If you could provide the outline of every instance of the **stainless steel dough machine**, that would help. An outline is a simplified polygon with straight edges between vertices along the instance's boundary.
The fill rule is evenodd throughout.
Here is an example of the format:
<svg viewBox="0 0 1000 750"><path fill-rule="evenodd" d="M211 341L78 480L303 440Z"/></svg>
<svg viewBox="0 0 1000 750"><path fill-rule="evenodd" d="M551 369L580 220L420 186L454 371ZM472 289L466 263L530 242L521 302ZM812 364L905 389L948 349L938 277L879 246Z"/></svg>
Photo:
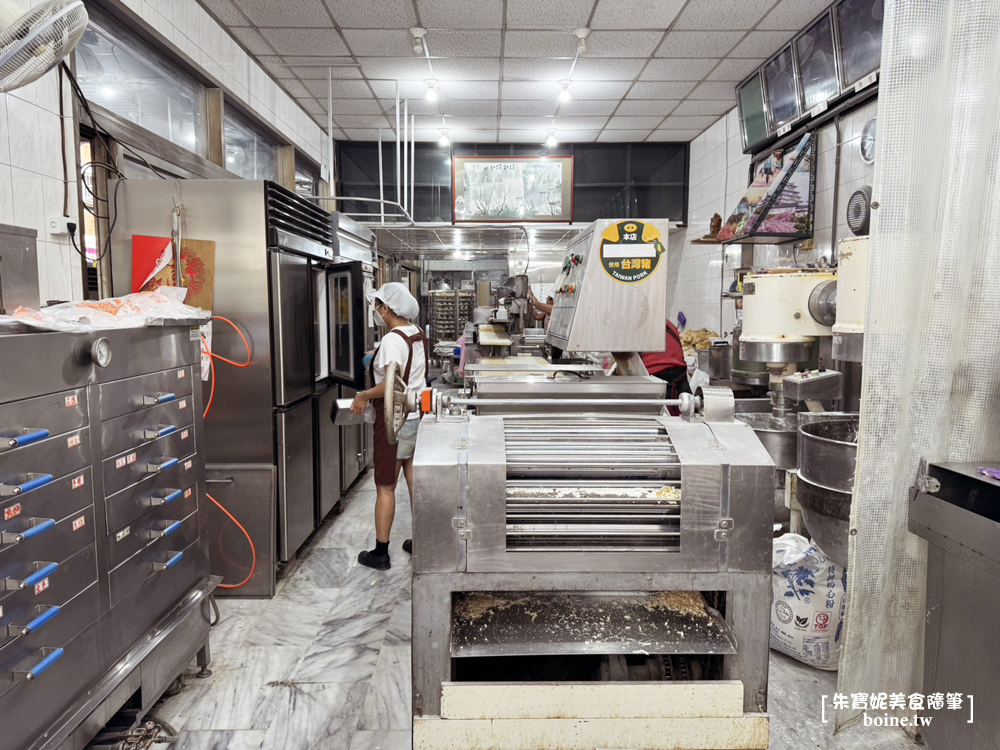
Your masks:
<svg viewBox="0 0 1000 750"><path fill-rule="evenodd" d="M537 364L538 372L478 373L466 394L433 394L432 411L422 420L415 456L413 627L414 745L424 748L467 746L575 748L568 738L585 718L588 746L660 747L664 735L695 731L711 747L765 747L774 464L750 427L734 419L732 391L707 388L703 402L665 399L665 383L647 375L625 376L568 372L566 366ZM596 295L585 305L564 305L563 330L596 348L617 349L608 316L620 314L624 294L630 310L664 310L664 284L628 285L614 295ZM578 274L595 290L608 224L597 225L586 248ZM662 346L662 322L631 327L631 345L640 350ZM574 310L584 310L598 333L579 326ZM667 406L679 407L683 416L668 416Z"/></svg>

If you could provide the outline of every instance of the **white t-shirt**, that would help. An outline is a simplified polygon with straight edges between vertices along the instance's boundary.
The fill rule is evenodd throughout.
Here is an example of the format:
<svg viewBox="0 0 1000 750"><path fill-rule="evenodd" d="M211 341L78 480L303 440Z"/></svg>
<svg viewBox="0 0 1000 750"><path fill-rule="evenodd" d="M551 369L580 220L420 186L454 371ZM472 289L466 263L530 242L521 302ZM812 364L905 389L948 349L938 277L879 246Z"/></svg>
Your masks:
<svg viewBox="0 0 1000 750"><path fill-rule="evenodd" d="M401 376L405 371L408 354L408 347L404 338L396 333L387 333L383 337L376 356L373 362L373 371L376 386L385 380L385 369L390 361L395 361L399 365ZM426 361L423 341L414 341L413 346L413 357L407 387L417 394L419 400L420 395L426 387ZM406 325L392 329L407 336L411 336L421 331L416 325ZM408 419L419 419L419 413L409 414Z"/></svg>

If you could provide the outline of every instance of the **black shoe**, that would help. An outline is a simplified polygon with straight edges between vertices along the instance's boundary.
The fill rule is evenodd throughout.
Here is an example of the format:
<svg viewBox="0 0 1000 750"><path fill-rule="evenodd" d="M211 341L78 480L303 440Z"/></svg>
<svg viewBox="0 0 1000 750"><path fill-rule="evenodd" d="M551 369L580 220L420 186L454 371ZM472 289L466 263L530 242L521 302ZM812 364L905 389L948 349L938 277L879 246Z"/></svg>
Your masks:
<svg viewBox="0 0 1000 750"><path fill-rule="evenodd" d="M378 570L388 570L391 566L389 554L381 555L377 555L372 551L365 550L360 553L358 557L358 561L361 565Z"/></svg>
<svg viewBox="0 0 1000 750"><path fill-rule="evenodd" d="M402 548L407 554L412 554L412 539L406 539L402 544Z"/></svg>

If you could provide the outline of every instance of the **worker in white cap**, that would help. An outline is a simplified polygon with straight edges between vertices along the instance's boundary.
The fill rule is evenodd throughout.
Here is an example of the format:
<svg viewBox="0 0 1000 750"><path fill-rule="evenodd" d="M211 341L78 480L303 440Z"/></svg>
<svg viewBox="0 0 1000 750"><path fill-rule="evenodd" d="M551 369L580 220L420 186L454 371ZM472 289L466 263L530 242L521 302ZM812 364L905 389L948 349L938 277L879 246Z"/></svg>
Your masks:
<svg viewBox="0 0 1000 750"><path fill-rule="evenodd" d="M411 508L413 499L413 460L420 415L415 413L410 415L400 432L396 445L388 443L384 417L385 371L390 362L396 362L409 389L419 395L425 389L429 364L429 347L425 334L412 322L419 314L419 304L403 283L389 282L380 287L371 297L376 323L387 329L369 367L369 375L375 386L357 394L351 406L353 413L362 414L370 400L375 408L374 437L374 464L377 495L375 509L376 545L374 549L362 551L358 559L360 564L380 570L390 569L389 537L395 513L395 490L401 468L408 486ZM403 543L404 552L412 553L412 539Z"/></svg>

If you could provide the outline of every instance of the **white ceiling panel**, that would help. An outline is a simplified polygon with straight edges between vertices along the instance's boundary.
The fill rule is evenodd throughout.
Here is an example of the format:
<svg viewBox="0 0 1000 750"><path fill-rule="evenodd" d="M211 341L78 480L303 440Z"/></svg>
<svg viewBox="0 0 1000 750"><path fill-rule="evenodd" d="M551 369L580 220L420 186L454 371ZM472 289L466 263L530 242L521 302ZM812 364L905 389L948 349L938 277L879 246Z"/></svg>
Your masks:
<svg viewBox="0 0 1000 750"><path fill-rule="evenodd" d="M692 100L682 101L671 114L674 115L720 115L724 114L736 106L735 96L731 99L714 101L710 100Z"/></svg>
<svg viewBox="0 0 1000 750"><path fill-rule="evenodd" d="M202 0L202 4L208 12L223 24L229 26L244 26L249 22L246 18L230 0Z"/></svg>
<svg viewBox="0 0 1000 750"><path fill-rule="evenodd" d="M262 68L266 71L273 77L279 79L290 79L295 77L290 68L282 63L280 57L271 57L263 58L258 58Z"/></svg>
<svg viewBox="0 0 1000 750"><path fill-rule="evenodd" d="M733 49L729 56L733 58L755 58L768 57L778 52L781 46L790 39L793 33L786 31L754 31L749 33L745 39Z"/></svg>
<svg viewBox="0 0 1000 750"><path fill-rule="evenodd" d="M678 104L679 100L633 100L629 99L622 102L616 114L632 116L665 114L670 111Z"/></svg>
<svg viewBox="0 0 1000 750"><path fill-rule="evenodd" d="M412 0L354 0L325 0L327 6L341 28L407 29L417 25Z"/></svg>
<svg viewBox="0 0 1000 750"><path fill-rule="evenodd" d="M570 60L557 60L522 58L505 58L503 67L504 81L557 81L566 79L569 74L572 63Z"/></svg>
<svg viewBox="0 0 1000 750"><path fill-rule="evenodd" d="M532 117L510 116L504 115L500 117L500 129L535 129L543 134L548 128L552 127L552 117Z"/></svg>
<svg viewBox="0 0 1000 750"><path fill-rule="evenodd" d="M501 106L503 115L538 116L550 116L554 115L557 108L557 103L554 97L544 99L534 100L504 99Z"/></svg>
<svg viewBox="0 0 1000 750"><path fill-rule="evenodd" d="M607 128L618 130L649 130L658 127L669 110L665 108L660 114L648 116L613 116L607 124Z"/></svg>
<svg viewBox="0 0 1000 750"><path fill-rule="evenodd" d="M306 55L311 54L338 55L345 55L349 53L342 39L335 29L329 28L306 28L298 29L276 28L260 28L261 32L274 48L277 53L283 55Z"/></svg>
<svg viewBox="0 0 1000 750"><path fill-rule="evenodd" d="M374 99L352 99L334 98L333 103L333 111L335 115L375 115L381 113L379 102ZM325 106L326 100L323 98L322 102Z"/></svg>
<svg viewBox="0 0 1000 750"><path fill-rule="evenodd" d="M503 15L503 3L496 0L462 0L458 3L453 0L416 0L423 26L428 29L467 29L498 30L502 27Z"/></svg>
<svg viewBox="0 0 1000 750"><path fill-rule="evenodd" d="M545 131L540 131L533 129L500 129L500 142L505 143L533 143L541 145L546 137Z"/></svg>
<svg viewBox="0 0 1000 750"><path fill-rule="evenodd" d="M688 58L658 58L649 61L638 80L643 81L684 81L701 80L716 64L716 59Z"/></svg>
<svg viewBox="0 0 1000 750"><path fill-rule="evenodd" d="M400 116L402 119L404 108L408 115L426 116L433 116L440 119L440 110L437 102L430 102L424 99L410 99L404 104L401 100L400 107ZM383 100L382 104L388 117L394 122L395 120L395 99L390 100Z"/></svg>
<svg viewBox="0 0 1000 750"><path fill-rule="evenodd" d="M646 142L688 142L698 137L703 131L702 129L682 130L661 130L652 131Z"/></svg>
<svg viewBox="0 0 1000 750"><path fill-rule="evenodd" d="M364 81L344 80L333 80L333 97L352 98L362 98L371 97L371 89ZM324 80L310 80L304 82L308 89L318 98L327 98L328 92L328 82Z"/></svg>
<svg viewBox="0 0 1000 750"><path fill-rule="evenodd" d="M797 31L806 27L811 20L827 8L830 4L830 0L783 0L757 25L760 30L780 30Z"/></svg>
<svg viewBox="0 0 1000 750"><path fill-rule="evenodd" d="M247 52L254 56L264 56L273 55L274 51L270 45L256 29L252 27L231 27L230 30L235 38Z"/></svg>
<svg viewBox="0 0 1000 750"><path fill-rule="evenodd" d="M293 65L289 66L294 74L303 80L326 80L328 79L331 68L327 66L313 65ZM333 78L339 80L357 80L361 79L361 71L360 67L353 66L351 67L332 67ZM301 60L304 58L297 58Z"/></svg>
<svg viewBox="0 0 1000 750"><path fill-rule="evenodd" d="M253 25L260 27L300 27L305 28L332 27L333 23L330 16L321 0L299 0L295 2L276 3L271 0L236 0L236 3Z"/></svg>
<svg viewBox="0 0 1000 750"><path fill-rule="evenodd" d="M713 124L719 117L715 115L683 116L672 115L665 120L658 129L689 130L702 130Z"/></svg>
<svg viewBox="0 0 1000 750"><path fill-rule="evenodd" d="M689 94L688 98L693 100L718 99L732 98L735 104L735 89L731 82L702 82Z"/></svg>
<svg viewBox="0 0 1000 750"><path fill-rule="evenodd" d="M560 89L559 85L555 83L527 82L512 82L504 81L502 85L502 95L504 100L542 100L555 103Z"/></svg>
<svg viewBox="0 0 1000 750"><path fill-rule="evenodd" d="M498 113L498 103L496 99L488 100L464 100L444 99L440 101L440 108L443 114L455 116L490 116L495 119Z"/></svg>
<svg viewBox="0 0 1000 750"><path fill-rule="evenodd" d="M580 58L573 72L573 81L632 81L640 72L647 61L643 59L606 59Z"/></svg>
<svg viewBox="0 0 1000 750"><path fill-rule="evenodd" d="M340 115L335 117L337 124L343 129L355 129L377 128L388 129L390 125L387 119L380 115Z"/></svg>
<svg viewBox="0 0 1000 750"><path fill-rule="evenodd" d="M343 34L352 52L358 57L377 56L387 56L416 57L413 51L412 39L406 30L344 30Z"/></svg>
<svg viewBox="0 0 1000 750"><path fill-rule="evenodd" d="M413 57L409 58L391 57L372 57L370 58L358 58L365 76L371 79L401 80L415 80L424 81L431 77L430 69L426 59Z"/></svg>
<svg viewBox="0 0 1000 750"><path fill-rule="evenodd" d="M445 118L445 126L453 130L484 130L495 129L497 124L497 118L488 116L450 116Z"/></svg>
<svg viewBox="0 0 1000 750"><path fill-rule="evenodd" d="M743 80L752 72L763 63L763 59L753 58L745 58L741 59L725 59L721 60L716 68L707 76L707 80L712 81L721 81L738 82Z"/></svg>
<svg viewBox="0 0 1000 750"><path fill-rule="evenodd" d="M561 57L572 59L576 52L577 38L569 31L559 32L537 31L508 31L504 36L504 57L542 57L546 58Z"/></svg>
<svg viewBox="0 0 1000 750"><path fill-rule="evenodd" d="M610 130L606 129L596 138L600 142L612 142L616 143L635 142L641 142L651 133L650 129L636 130Z"/></svg>
<svg viewBox="0 0 1000 750"><path fill-rule="evenodd" d="M302 82L296 79L283 79L280 84L288 94L297 99L309 99L314 96L305 86ZM365 100L355 100L358 101L367 101ZM377 105L376 102L371 103Z"/></svg>
<svg viewBox="0 0 1000 750"><path fill-rule="evenodd" d="M753 27L774 4L774 0L738 0L738 2L721 2L717 0L691 0L678 18L674 28L680 30L704 30L708 31L729 30L739 30L744 31Z"/></svg>
<svg viewBox="0 0 1000 750"><path fill-rule="evenodd" d="M619 99L625 95L631 84L627 81L606 81L602 82L582 81L574 81L568 88L574 100L598 100Z"/></svg>
<svg viewBox="0 0 1000 750"><path fill-rule="evenodd" d="M672 100L687 96L698 82L637 82L632 88L628 95L629 99L657 99Z"/></svg>
<svg viewBox="0 0 1000 750"><path fill-rule="evenodd" d="M423 81L398 81L399 93L400 99L409 99L424 100L427 90L427 88ZM370 81L372 89L380 99L390 99L395 101L396 95L397 82L392 80L375 80Z"/></svg>
<svg viewBox="0 0 1000 750"><path fill-rule="evenodd" d="M325 66L336 66L352 64L354 61L352 57L346 55L342 56L316 55L285 55L283 58L285 63L291 66L301 65L306 66L322 65Z"/></svg>
<svg viewBox="0 0 1000 750"><path fill-rule="evenodd" d="M547 0L543 2L536 0L507 0L507 28L512 29L573 29L586 26L593 4L593 0Z"/></svg>
<svg viewBox="0 0 1000 750"><path fill-rule="evenodd" d="M626 32L612 31L594 31L587 38L586 42L587 48L586 57L638 58L647 58L652 54L663 37L663 33L659 31L630 31Z"/></svg>
<svg viewBox="0 0 1000 750"><path fill-rule="evenodd" d="M656 57L675 57L688 58L703 57L716 59L726 55L742 38L745 32L739 31L674 31L668 33L666 39L657 51Z"/></svg>
<svg viewBox="0 0 1000 750"><path fill-rule="evenodd" d="M560 130L599 130L606 126L609 117L603 116L594 116L590 117L570 116L569 117L560 115L555 122L555 127Z"/></svg>
<svg viewBox="0 0 1000 750"><path fill-rule="evenodd" d="M323 103L316 99L312 98L308 98L301 100L301 104L307 113L311 115L325 115L326 111L325 102Z"/></svg>
<svg viewBox="0 0 1000 750"><path fill-rule="evenodd" d="M348 139L354 141L377 141L379 136L379 132L377 128L375 129L344 129L343 131ZM382 137L386 141L386 134L383 130Z"/></svg>
<svg viewBox="0 0 1000 750"><path fill-rule="evenodd" d="M428 50L432 57L499 57L501 53L501 44L502 36L499 31L434 31L427 34L425 38Z"/></svg>
<svg viewBox="0 0 1000 750"><path fill-rule="evenodd" d="M591 25L592 29L608 29L612 30L627 29L637 30L658 29L665 30L670 26L685 3L685 0L625 0L599 0Z"/></svg>
<svg viewBox="0 0 1000 750"><path fill-rule="evenodd" d="M591 101L574 99L568 102L559 104L559 112L560 116L564 115L575 116L607 116L611 114L618 105L619 100L593 100Z"/></svg>
<svg viewBox="0 0 1000 750"><path fill-rule="evenodd" d="M450 81L498 81L500 72L500 58L450 58L434 60L433 67L437 80Z"/></svg>
<svg viewBox="0 0 1000 750"><path fill-rule="evenodd" d="M468 142L473 143L496 142L496 129L490 130L457 130L449 132L450 137L453 142Z"/></svg>
<svg viewBox="0 0 1000 750"><path fill-rule="evenodd" d="M557 132L556 136L559 143L587 143L592 142L598 137L599 130L568 130L564 132Z"/></svg>
<svg viewBox="0 0 1000 750"><path fill-rule="evenodd" d="M439 78L442 82L441 87L443 91L442 98L453 99L473 100L496 99L499 93L499 84L498 80L486 81L475 81L443 80Z"/></svg>
<svg viewBox="0 0 1000 750"><path fill-rule="evenodd" d="M450 125L439 116L418 116L414 118L414 124L416 132L431 130L438 130L443 127L447 127ZM394 128L395 124L394 117L390 116L390 125Z"/></svg>

